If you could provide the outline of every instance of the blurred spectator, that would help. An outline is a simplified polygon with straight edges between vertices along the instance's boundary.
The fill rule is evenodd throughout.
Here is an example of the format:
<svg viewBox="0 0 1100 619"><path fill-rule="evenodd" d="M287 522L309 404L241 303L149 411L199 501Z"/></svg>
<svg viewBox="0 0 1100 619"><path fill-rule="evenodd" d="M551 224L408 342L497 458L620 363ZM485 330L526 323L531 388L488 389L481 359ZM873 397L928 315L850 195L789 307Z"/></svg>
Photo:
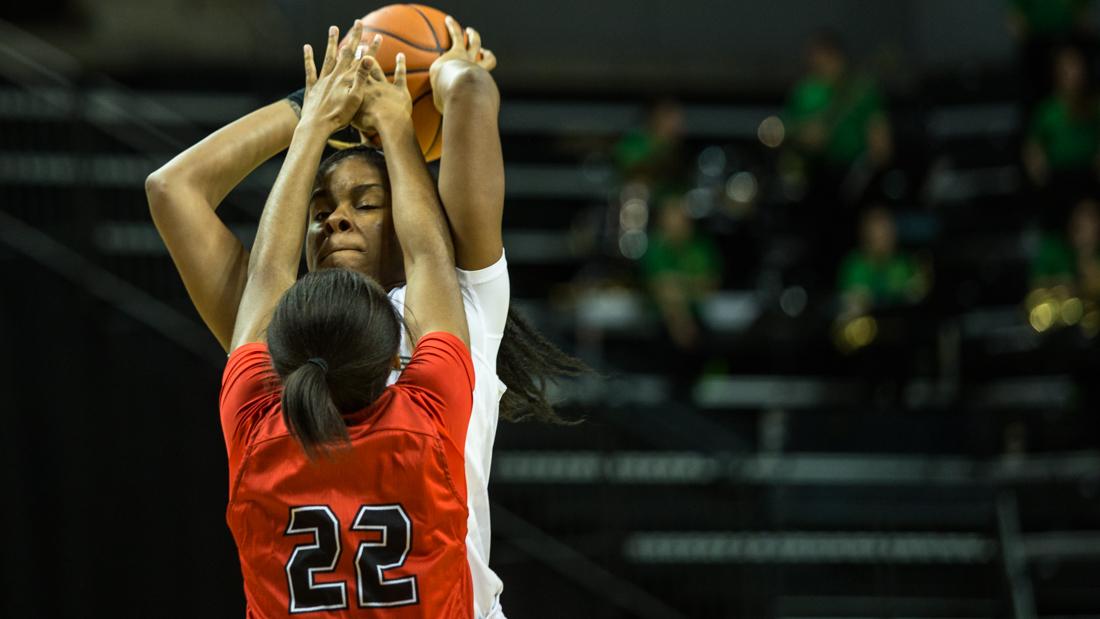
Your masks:
<svg viewBox="0 0 1100 619"><path fill-rule="evenodd" d="M783 115L784 122L796 148L804 158L811 175L824 173L825 177L816 180L836 183L846 175L853 164L865 161L874 169L882 168L892 157L892 137L883 99L874 81L851 70L847 56L838 39L831 34L821 33L812 38L808 46L809 74L794 88L787 101Z"/></svg>
<svg viewBox="0 0 1100 619"><path fill-rule="evenodd" d="M807 253L800 261L804 286L829 288L835 276L834 267L854 242L856 208L867 198L869 187L879 172L892 158L892 135L882 96L871 77L858 74L849 66L849 60L838 39L826 32L811 38L807 50L808 74L791 92L782 115L790 146L780 157L780 173L789 195L802 197L791 212L790 228L801 238Z"/></svg>
<svg viewBox="0 0 1100 619"><path fill-rule="evenodd" d="M1023 83L1023 93L1025 112L1030 112L1037 100L1051 89L1050 68L1050 59L1056 48L1072 40L1080 43L1083 38L1088 10L1092 0L1008 0L1008 28L1019 44Z"/></svg>
<svg viewBox="0 0 1100 619"><path fill-rule="evenodd" d="M687 212L684 197L674 194L664 198L659 203L657 225L642 261L643 274L646 286L656 305L663 323L674 346L681 351L691 351L698 348L702 329L699 320L700 303L720 285L722 259L717 247L709 237L696 229L694 222Z"/></svg>
<svg viewBox="0 0 1100 619"><path fill-rule="evenodd" d="M1025 161L1029 173L1036 184L1045 184L1053 173L1082 171L1090 173L1095 169L1100 141L1100 108L1088 85L1085 59L1078 49L1068 47L1060 49L1054 58L1055 88L1052 94L1039 104L1031 121L1025 145Z"/></svg>
<svg viewBox="0 0 1100 619"><path fill-rule="evenodd" d="M640 181L656 191L665 190L682 182L685 167L683 149L683 112L678 102L668 99L657 102L650 110L645 126L628 132L614 146L613 157L623 182Z"/></svg>
<svg viewBox="0 0 1100 619"><path fill-rule="evenodd" d="M860 224L860 248L849 254L840 267L838 287L842 303L841 314L847 316L865 314L876 307L915 303L923 297L927 288L927 281L916 259L898 249L894 217L886 208L874 207L864 212Z"/></svg>
<svg viewBox="0 0 1100 619"><path fill-rule="evenodd" d="M1047 204L1047 223L1056 222L1059 228L1064 221L1063 215L1070 199L1092 190L1100 155L1100 107L1089 86L1085 60L1081 52L1075 48L1067 47L1059 50L1054 59L1055 91L1037 106L1025 140L1023 158L1029 177L1039 188L1049 188L1044 199Z"/></svg>
<svg viewBox="0 0 1100 619"><path fill-rule="evenodd" d="M1100 208L1095 200L1087 199L1081 201L1074 207L1063 235L1049 235L1044 238L1032 263L1032 289L1051 289L1061 286L1067 289L1069 296L1076 296L1087 300L1100 301Z"/></svg>

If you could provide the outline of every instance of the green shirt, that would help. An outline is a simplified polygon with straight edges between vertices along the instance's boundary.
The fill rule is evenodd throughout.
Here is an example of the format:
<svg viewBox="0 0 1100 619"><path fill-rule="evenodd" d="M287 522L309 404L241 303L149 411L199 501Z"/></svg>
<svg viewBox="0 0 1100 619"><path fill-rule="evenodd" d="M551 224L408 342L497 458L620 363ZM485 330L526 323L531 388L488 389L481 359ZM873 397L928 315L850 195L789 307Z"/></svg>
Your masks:
<svg viewBox="0 0 1100 619"><path fill-rule="evenodd" d="M1072 113L1069 107L1060 97L1050 97L1042 102L1036 109L1029 132L1029 137L1040 145L1046 155L1048 164L1052 170L1069 170L1091 167L1100 146L1100 107L1090 104L1086 114L1079 116Z"/></svg>
<svg viewBox="0 0 1100 619"><path fill-rule="evenodd" d="M1091 0L1009 0L1010 6L1021 14L1027 23L1031 32L1040 35L1054 35L1066 33L1072 30L1076 23L1078 14L1090 4Z"/></svg>
<svg viewBox="0 0 1100 619"><path fill-rule="evenodd" d="M1078 276L1079 266L1077 254L1073 248L1060 236L1048 235L1042 239L1038 251L1032 260L1031 271L1032 279L1037 280L1058 278L1073 279ZM1093 258L1096 263L1100 265L1100 253Z"/></svg>
<svg viewBox="0 0 1100 619"><path fill-rule="evenodd" d="M656 234L651 237L650 244L642 260L642 268L648 280L660 275L672 274L696 277L719 277L721 272L721 259L715 243L707 237L697 234L682 244L672 244L660 235Z"/></svg>
<svg viewBox="0 0 1100 619"><path fill-rule="evenodd" d="M868 79L852 77L833 83L814 77L803 79L793 90L785 107L784 119L793 134L809 122L819 122L825 127L826 137L822 155L827 162L849 165L866 151L868 126L875 117L884 114L884 103L875 85Z"/></svg>
<svg viewBox="0 0 1100 619"><path fill-rule="evenodd" d="M895 303L910 300L912 293L916 292L918 270L914 260L905 255L896 255L884 261L872 261L863 251L853 251L844 261L840 269L839 286L842 293L855 292L863 292L869 295L874 303Z"/></svg>

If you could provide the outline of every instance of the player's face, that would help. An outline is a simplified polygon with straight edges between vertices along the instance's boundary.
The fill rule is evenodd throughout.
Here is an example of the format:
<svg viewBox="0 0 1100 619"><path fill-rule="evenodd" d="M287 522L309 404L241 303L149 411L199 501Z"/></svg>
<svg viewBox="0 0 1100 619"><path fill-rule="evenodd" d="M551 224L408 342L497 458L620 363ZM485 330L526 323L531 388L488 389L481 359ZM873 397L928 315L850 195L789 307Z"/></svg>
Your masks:
<svg viewBox="0 0 1100 619"><path fill-rule="evenodd" d="M339 162L324 175L311 196L309 211L310 218L305 244L307 266L310 271L327 268L344 268L368 275L387 288L400 283L403 279L400 249L394 231L388 182L376 166L360 157L353 156Z"/></svg>

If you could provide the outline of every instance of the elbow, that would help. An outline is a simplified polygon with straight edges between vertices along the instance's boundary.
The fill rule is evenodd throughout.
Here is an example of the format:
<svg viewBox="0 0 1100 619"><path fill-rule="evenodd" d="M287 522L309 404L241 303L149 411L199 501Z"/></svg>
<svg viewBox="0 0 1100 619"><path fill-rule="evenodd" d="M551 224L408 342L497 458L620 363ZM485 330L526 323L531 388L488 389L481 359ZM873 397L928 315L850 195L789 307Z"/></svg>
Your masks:
<svg viewBox="0 0 1100 619"><path fill-rule="evenodd" d="M148 175L145 180L145 191L150 210L155 215L157 210L161 208L168 202L171 184L170 173L165 166Z"/></svg>
<svg viewBox="0 0 1100 619"><path fill-rule="evenodd" d="M499 92L495 81L488 71L478 66L467 66L455 74L447 91L447 97L449 101L471 101L482 105L487 104L494 106L499 106Z"/></svg>

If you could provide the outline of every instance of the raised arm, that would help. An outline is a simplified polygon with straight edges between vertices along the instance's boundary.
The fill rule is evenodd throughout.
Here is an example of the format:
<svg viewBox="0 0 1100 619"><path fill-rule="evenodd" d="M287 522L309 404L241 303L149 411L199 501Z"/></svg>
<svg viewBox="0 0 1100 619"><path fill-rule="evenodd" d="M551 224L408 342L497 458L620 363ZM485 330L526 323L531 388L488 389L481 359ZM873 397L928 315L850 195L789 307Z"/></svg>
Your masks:
<svg viewBox="0 0 1100 619"><path fill-rule="evenodd" d="M365 64L350 46L340 51L338 60L336 50L338 29L331 26L323 67L318 77L310 45L305 46L306 91L300 120L294 130L287 156L265 204L253 246L231 340L231 349L250 342L263 340L264 330L280 297L296 281L307 221L309 196L327 138L348 123L361 105L366 74ZM362 26L358 20L352 31L352 40L358 40Z"/></svg>
<svg viewBox="0 0 1100 619"><path fill-rule="evenodd" d="M379 135L383 146L390 186L394 228L402 250L406 274L405 317L414 342L429 332L442 331L454 334L469 346L468 329L455 270L455 256L447 221L439 201L433 181L419 148L411 118L412 105L406 82L404 55L398 54L393 84L389 83L377 64L373 64L363 104L364 118Z"/></svg>
<svg viewBox="0 0 1100 619"><path fill-rule="evenodd" d="M467 27L465 39L457 22L448 16L446 20L453 47L431 65L430 76L435 104L443 117L443 148L440 165L439 193L452 230L457 267L467 270L478 270L491 265L499 259L503 250L501 234L505 184L504 168L498 124L500 97L497 87L489 71L496 66L495 56L488 49L482 49L479 32Z"/></svg>
<svg viewBox="0 0 1100 619"><path fill-rule="evenodd" d="M228 351L237 311L246 279L249 253L214 212L228 193L261 164L288 147L298 121L298 107L287 99L263 107L223 127L166 163L147 178L145 186L152 218L167 247L192 301L200 316L222 346ZM381 39L375 39L367 55L377 49Z"/></svg>
<svg viewBox="0 0 1100 619"><path fill-rule="evenodd" d="M148 177L145 186L152 218L166 245L194 305L203 320L222 346L228 350L237 309L244 286L248 261L248 252L217 215L215 210L228 193L259 165L287 147L298 119L288 101L279 101L259 109L220 129L174 158Z"/></svg>

